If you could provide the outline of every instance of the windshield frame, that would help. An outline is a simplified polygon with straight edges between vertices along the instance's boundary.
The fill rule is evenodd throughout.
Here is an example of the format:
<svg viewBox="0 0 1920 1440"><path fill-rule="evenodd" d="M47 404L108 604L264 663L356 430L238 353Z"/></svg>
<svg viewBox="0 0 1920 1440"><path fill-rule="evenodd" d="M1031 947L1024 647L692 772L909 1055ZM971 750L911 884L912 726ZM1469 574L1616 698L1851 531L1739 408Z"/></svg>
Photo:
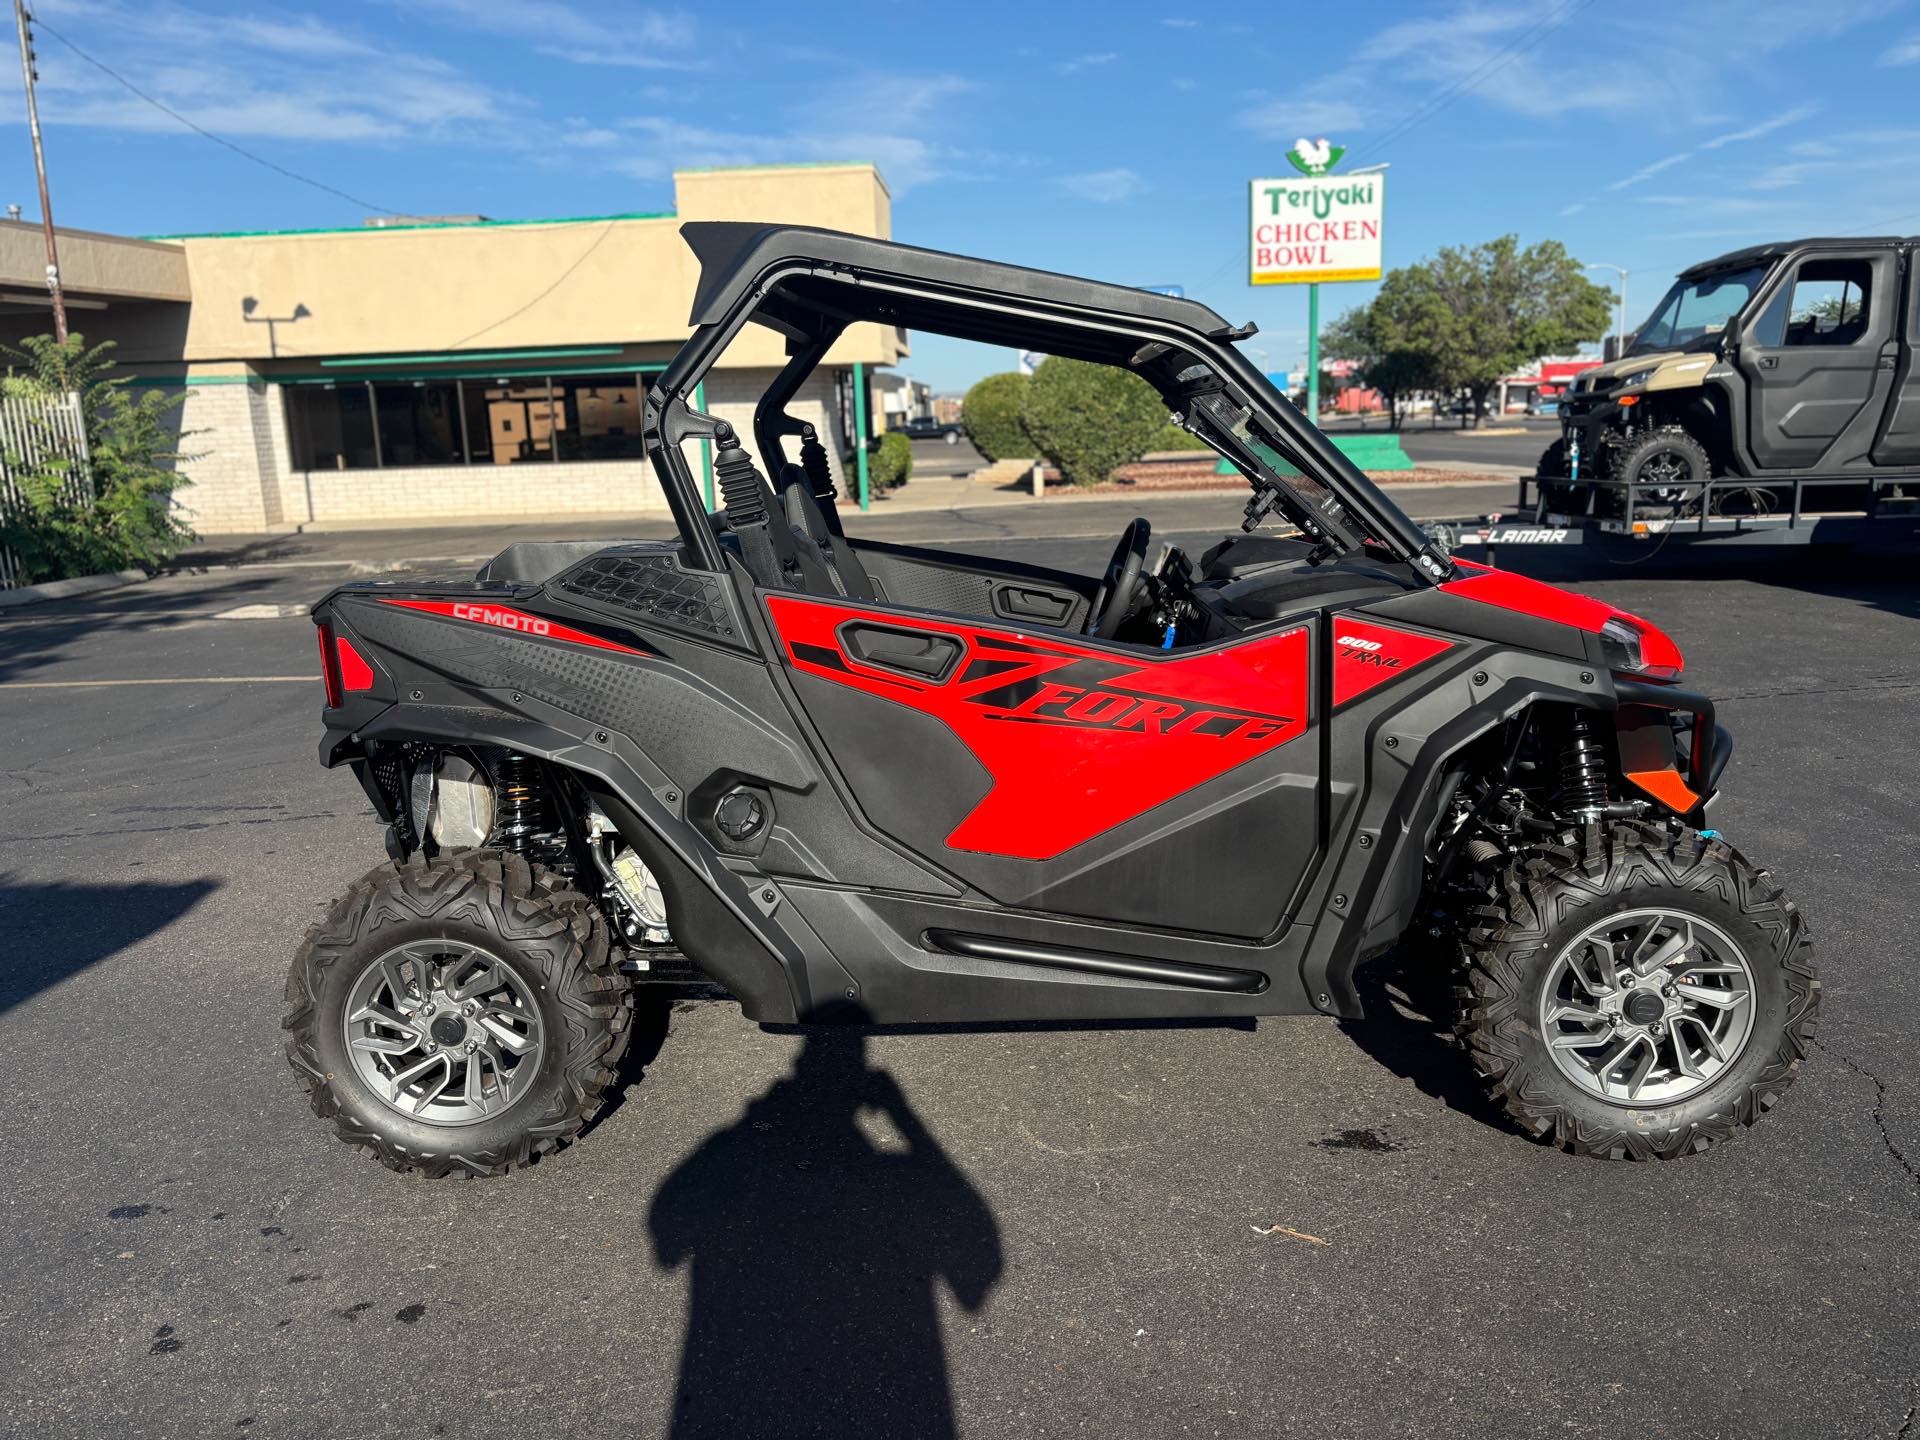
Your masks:
<svg viewBox="0 0 1920 1440"><path fill-rule="evenodd" d="M1663 294L1641 326L1635 331L1634 340L1623 353L1623 358L1675 351L1683 352L1714 348L1735 328L1741 317L1759 296L1775 267L1773 261L1760 261L1708 272L1677 277ZM1753 277L1745 297L1715 330L1703 328L1699 334L1676 340L1670 323L1665 337L1657 342L1647 338L1647 333L1664 314L1671 310L1676 321L1680 318L1685 297L1708 283L1717 291L1745 276ZM1707 295L1699 295L1695 302L1706 300Z"/></svg>

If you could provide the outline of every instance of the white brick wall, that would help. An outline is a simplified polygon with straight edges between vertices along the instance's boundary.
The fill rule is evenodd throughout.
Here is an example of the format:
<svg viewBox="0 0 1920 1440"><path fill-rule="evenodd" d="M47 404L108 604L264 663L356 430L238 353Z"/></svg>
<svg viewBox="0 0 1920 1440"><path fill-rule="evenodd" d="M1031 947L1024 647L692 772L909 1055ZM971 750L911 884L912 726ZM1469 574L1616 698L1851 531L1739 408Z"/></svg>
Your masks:
<svg viewBox="0 0 1920 1440"><path fill-rule="evenodd" d="M181 469L193 482L176 500L189 521L202 534L255 532L284 525L410 522L492 516L527 518L579 515L661 516L667 512L665 497L649 463L639 460L456 465L374 469L296 471L291 466L283 388L256 378L246 383L188 385L179 416L185 435ZM752 450L752 410L775 372L768 369L718 371L706 380L707 411L732 423ZM837 484L850 491L832 440L833 376L824 372L812 378L789 409L826 436ZM697 483L701 475L697 444L685 447Z"/></svg>

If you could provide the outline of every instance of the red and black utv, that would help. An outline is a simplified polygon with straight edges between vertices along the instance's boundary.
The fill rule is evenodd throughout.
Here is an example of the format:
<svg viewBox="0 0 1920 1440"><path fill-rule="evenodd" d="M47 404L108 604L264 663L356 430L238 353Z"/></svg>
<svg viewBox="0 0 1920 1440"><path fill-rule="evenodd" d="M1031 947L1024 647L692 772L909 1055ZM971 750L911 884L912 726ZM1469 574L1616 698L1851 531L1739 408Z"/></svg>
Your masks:
<svg viewBox="0 0 1920 1440"><path fill-rule="evenodd" d="M1234 346L1247 335L1198 302L836 233L744 223L685 226L702 268L690 339L647 397L647 452L678 523L672 542L513 544L468 580L351 583L315 606L327 684L322 763L351 766L385 825L388 854L306 937L288 983L289 1054L322 1117L391 1166L435 1173L504 1171L568 1140L600 1107L626 1044L635 984L694 967L762 1023L1074 1022L1312 1014L1359 1018L1355 966L1407 939L1412 962L1458 972L1464 1048L1509 1112L1539 1137L1599 1157L1675 1157L1727 1136L1774 1103L1799 1070L1819 997L1804 920L1773 879L1704 826L1731 743L1706 697L1681 688L1681 654L1660 630L1596 600L1449 558L1305 420ZM1154 385L1178 423L1236 465L1252 486L1245 530L1197 556L1150 548L1147 522L1129 524L1099 577L870 541L843 532L826 448L788 406L847 325L867 321L1119 366ZM692 404L715 357L749 323L781 333L791 358L758 403L750 436ZM710 443L724 509L709 515L686 456L692 440Z"/></svg>

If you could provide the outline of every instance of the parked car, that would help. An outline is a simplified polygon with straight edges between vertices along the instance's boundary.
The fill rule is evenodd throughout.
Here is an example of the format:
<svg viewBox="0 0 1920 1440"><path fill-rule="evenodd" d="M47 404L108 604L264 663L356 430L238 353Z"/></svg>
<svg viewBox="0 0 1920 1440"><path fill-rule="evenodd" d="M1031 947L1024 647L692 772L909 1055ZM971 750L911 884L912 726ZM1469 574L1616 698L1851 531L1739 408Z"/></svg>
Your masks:
<svg viewBox="0 0 1920 1440"><path fill-rule="evenodd" d="M897 429L913 440L939 440L950 445L957 445L963 437L961 427L956 423L941 422L935 418L909 420Z"/></svg>
<svg viewBox="0 0 1920 1440"><path fill-rule="evenodd" d="M1560 407L1559 397L1535 397L1527 404L1526 414L1531 417L1549 417L1558 415Z"/></svg>

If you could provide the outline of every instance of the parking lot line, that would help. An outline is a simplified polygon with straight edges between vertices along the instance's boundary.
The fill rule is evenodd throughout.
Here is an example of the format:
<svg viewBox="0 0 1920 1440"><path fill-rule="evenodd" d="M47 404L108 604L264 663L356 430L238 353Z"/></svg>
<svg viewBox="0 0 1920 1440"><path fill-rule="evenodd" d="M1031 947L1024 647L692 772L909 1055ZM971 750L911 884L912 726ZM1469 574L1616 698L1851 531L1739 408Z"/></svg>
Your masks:
<svg viewBox="0 0 1920 1440"><path fill-rule="evenodd" d="M318 683L319 676L305 675L229 676L108 679L64 681L16 681L0 682L0 690L25 690L146 686L277 683Z"/></svg>

